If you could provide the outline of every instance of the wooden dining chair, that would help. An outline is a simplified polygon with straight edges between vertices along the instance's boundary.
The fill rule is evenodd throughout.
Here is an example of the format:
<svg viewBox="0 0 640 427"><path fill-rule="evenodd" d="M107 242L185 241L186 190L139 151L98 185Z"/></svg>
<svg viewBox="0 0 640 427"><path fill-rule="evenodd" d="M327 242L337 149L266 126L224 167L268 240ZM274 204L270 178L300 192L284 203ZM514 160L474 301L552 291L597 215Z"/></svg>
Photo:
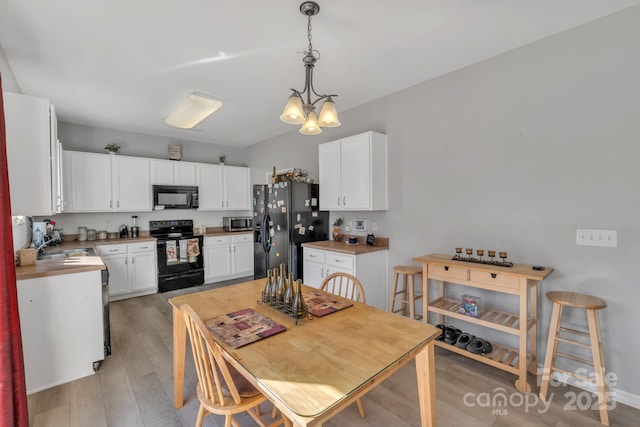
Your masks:
<svg viewBox="0 0 640 427"><path fill-rule="evenodd" d="M333 273L326 277L321 284L320 290L340 296L361 303L366 303L364 288L358 279L354 276L350 274L341 272ZM366 416L361 398L358 398L356 402L360 414L363 419Z"/></svg>
<svg viewBox="0 0 640 427"><path fill-rule="evenodd" d="M227 364L220 346L214 341L204 323L190 306L185 304L181 308L189 335L198 377L197 395L200 402L200 406L196 422L196 427L201 427L205 416L211 413L225 416L225 427L240 427L233 415L247 412L260 427L274 427L285 423L283 418L267 426L262 419L259 405L268 399L232 366Z"/></svg>
<svg viewBox="0 0 640 427"><path fill-rule="evenodd" d="M321 284L320 289L326 292L341 296L348 299L362 303L365 303L365 294L363 286L357 278L349 273L337 272L326 277Z"/></svg>

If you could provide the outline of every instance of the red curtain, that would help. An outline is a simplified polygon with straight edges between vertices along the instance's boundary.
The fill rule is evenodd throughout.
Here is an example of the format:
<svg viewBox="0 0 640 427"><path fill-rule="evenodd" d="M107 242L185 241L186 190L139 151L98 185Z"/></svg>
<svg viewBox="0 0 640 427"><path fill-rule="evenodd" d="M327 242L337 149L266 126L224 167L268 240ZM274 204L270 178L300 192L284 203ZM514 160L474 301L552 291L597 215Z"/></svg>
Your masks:
<svg viewBox="0 0 640 427"><path fill-rule="evenodd" d="M18 309L16 279L12 230L12 223L7 161L4 110L2 91L0 90L0 206L1 210L0 251L2 255L0 262L0 427L28 427L28 416L20 324ZM2 79L0 74L0 89L2 88Z"/></svg>

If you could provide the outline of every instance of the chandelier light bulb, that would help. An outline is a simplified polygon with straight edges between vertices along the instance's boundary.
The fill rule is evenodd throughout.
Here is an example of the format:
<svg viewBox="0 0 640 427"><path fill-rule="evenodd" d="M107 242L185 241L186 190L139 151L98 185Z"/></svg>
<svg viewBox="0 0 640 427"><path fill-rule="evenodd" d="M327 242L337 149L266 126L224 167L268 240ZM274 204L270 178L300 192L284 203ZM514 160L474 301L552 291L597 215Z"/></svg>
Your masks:
<svg viewBox="0 0 640 427"><path fill-rule="evenodd" d="M322 132L320 126L318 126L316 113L314 111L310 112L306 121L300 129L299 132L306 135L316 135Z"/></svg>
<svg viewBox="0 0 640 427"><path fill-rule="evenodd" d="M302 100L295 94L293 94L289 97L288 101L280 118L282 121L291 124L301 124L305 122L304 114L302 106Z"/></svg>
<svg viewBox="0 0 640 427"><path fill-rule="evenodd" d="M338 116L335 108L335 104L330 97L324 102L321 109L319 117L319 125L323 127L337 127L341 125L338 119Z"/></svg>

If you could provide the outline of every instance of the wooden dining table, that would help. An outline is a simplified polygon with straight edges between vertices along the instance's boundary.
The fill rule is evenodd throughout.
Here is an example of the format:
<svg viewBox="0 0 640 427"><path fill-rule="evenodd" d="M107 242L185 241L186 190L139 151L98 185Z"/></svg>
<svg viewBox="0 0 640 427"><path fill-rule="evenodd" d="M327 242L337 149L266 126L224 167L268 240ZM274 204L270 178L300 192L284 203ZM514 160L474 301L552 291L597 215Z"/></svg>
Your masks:
<svg viewBox="0 0 640 427"><path fill-rule="evenodd" d="M375 387L411 360L415 358L421 427L435 426L435 391L434 340L441 332L434 326L389 313L374 307L355 302L352 306L325 316L299 320L297 325L294 319L267 305L257 303L265 284L265 278L225 287L175 297L168 300L173 308L173 347L175 408L183 407L186 336L186 326L179 307L188 303L203 320L249 308L286 327L286 331L268 337L236 349L232 348L216 335L211 335L225 349L225 358L271 401L296 426L320 425ZM303 286L303 292L317 289Z"/></svg>

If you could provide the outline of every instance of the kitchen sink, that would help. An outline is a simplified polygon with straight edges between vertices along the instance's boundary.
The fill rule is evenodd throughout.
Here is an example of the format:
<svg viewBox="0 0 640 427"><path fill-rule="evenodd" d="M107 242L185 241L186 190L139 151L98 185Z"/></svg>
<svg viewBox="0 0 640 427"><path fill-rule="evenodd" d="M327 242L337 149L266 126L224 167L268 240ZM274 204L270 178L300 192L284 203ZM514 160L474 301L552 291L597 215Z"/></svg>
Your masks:
<svg viewBox="0 0 640 427"><path fill-rule="evenodd" d="M96 254L92 248L77 248L75 249L51 250L45 251L43 255L38 255L37 260L63 259L69 257L89 256L93 256Z"/></svg>

